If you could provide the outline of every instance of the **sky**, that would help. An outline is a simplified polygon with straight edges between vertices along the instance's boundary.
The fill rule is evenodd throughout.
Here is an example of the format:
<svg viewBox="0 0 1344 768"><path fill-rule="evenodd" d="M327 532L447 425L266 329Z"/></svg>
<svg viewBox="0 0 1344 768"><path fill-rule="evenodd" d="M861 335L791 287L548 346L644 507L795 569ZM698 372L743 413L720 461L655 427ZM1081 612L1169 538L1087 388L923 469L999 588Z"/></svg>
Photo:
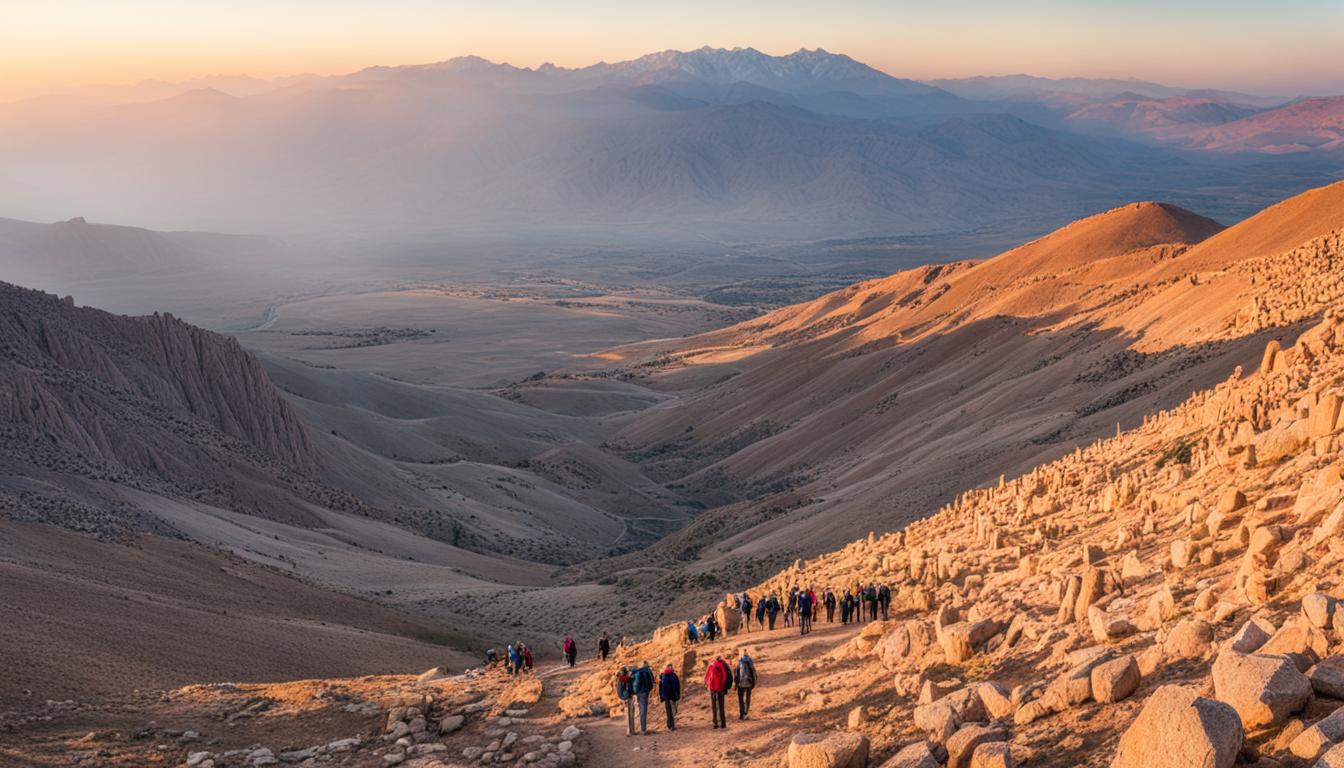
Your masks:
<svg viewBox="0 0 1344 768"><path fill-rule="evenodd" d="M775 55L816 47L847 54L894 75L919 79L1023 72L1042 76L1133 77L1186 87L1215 87L1278 95L1344 94L1344 0L1221 1L1203 0L1068 0L888 0L772 1L552 0L370 0L0 0L0 98L12 99L59 91L74 86L245 74L265 78L304 73L344 73L368 66L423 63L469 54L528 67L549 61L566 67L621 60L668 48L751 46Z"/></svg>

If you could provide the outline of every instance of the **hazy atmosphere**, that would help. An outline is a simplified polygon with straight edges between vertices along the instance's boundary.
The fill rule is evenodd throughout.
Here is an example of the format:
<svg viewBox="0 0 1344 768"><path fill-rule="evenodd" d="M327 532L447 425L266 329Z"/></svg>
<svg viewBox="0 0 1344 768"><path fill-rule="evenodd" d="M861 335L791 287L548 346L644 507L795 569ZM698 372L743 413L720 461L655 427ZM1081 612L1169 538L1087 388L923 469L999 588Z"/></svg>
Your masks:
<svg viewBox="0 0 1344 768"><path fill-rule="evenodd" d="M751 768L1335 768L1344 753L1344 6L1336 2L456 2L0 2L0 677L0 766L255 768L259 766L747 766Z"/></svg>

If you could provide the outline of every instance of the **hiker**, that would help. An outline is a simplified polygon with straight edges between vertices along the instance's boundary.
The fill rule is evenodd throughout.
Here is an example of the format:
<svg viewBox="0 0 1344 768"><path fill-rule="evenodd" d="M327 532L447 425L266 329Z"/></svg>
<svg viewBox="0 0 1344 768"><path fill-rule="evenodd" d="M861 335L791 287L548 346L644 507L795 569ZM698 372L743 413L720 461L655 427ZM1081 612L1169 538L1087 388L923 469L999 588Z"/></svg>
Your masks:
<svg viewBox="0 0 1344 768"><path fill-rule="evenodd" d="M823 601L825 606L827 616L826 620L828 624L834 623L837 601L833 591L827 587L824 593Z"/></svg>
<svg viewBox="0 0 1344 768"><path fill-rule="evenodd" d="M675 720L680 696L680 681L670 662L660 675L658 682L659 699L665 705L667 728L671 732L676 730Z"/></svg>
<svg viewBox="0 0 1344 768"><path fill-rule="evenodd" d="M805 635L809 633L811 624L812 612L812 607L808 590L797 593L797 606L799 618L800 635Z"/></svg>
<svg viewBox="0 0 1344 768"><path fill-rule="evenodd" d="M694 620L688 620L686 632L688 643L695 644L698 639L698 633Z"/></svg>
<svg viewBox="0 0 1344 768"><path fill-rule="evenodd" d="M807 591L809 599L809 603L811 610L809 625L814 624L817 619L819 607L819 602L816 594L813 588L809 587Z"/></svg>
<svg viewBox="0 0 1344 768"><path fill-rule="evenodd" d="M798 591L795 585L789 593L785 611L784 626L789 627L793 626L793 620L797 610L798 604Z"/></svg>
<svg viewBox="0 0 1344 768"><path fill-rule="evenodd" d="M533 666L533 658L530 649L520 643L520 647L522 647L522 657L524 672L531 673Z"/></svg>
<svg viewBox="0 0 1344 768"><path fill-rule="evenodd" d="M755 686L757 680L756 669L747 649L743 648L734 671L734 682L737 688L737 693L739 708L739 720L745 720L750 707L752 690Z"/></svg>
<svg viewBox="0 0 1344 768"><path fill-rule="evenodd" d="M640 735L647 735L647 719L649 696L655 687L655 677L646 659L639 668L634 672L632 682L632 691L638 704L639 714Z"/></svg>
<svg viewBox="0 0 1344 768"><path fill-rule="evenodd" d="M765 615L769 598L762 596L756 606L756 619L758 626L765 628Z"/></svg>
<svg viewBox="0 0 1344 768"><path fill-rule="evenodd" d="M706 620L707 637L709 641L713 641L719 636L719 627L715 617L711 614Z"/></svg>
<svg viewBox="0 0 1344 768"><path fill-rule="evenodd" d="M767 608L768 624L769 630L774 630L777 616L780 610L780 602L777 596L772 593Z"/></svg>
<svg viewBox="0 0 1344 768"><path fill-rule="evenodd" d="M704 619L702 619L698 626L698 633L700 640L705 641L713 639L709 637L709 629L708 622Z"/></svg>
<svg viewBox="0 0 1344 768"><path fill-rule="evenodd" d="M499 661L499 656L497 650L492 647L485 652L485 666L488 667L492 666Z"/></svg>
<svg viewBox="0 0 1344 768"><path fill-rule="evenodd" d="M509 674L516 675L520 672L522 664L522 657L517 647L510 643L507 648L507 655L508 661L507 670Z"/></svg>
<svg viewBox="0 0 1344 768"><path fill-rule="evenodd" d="M892 601L892 594L889 586L885 583L878 588L878 603L880 607L882 618L884 621L888 619L889 608Z"/></svg>
<svg viewBox="0 0 1344 768"><path fill-rule="evenodd" d="M598 650L600 658L603 662L607 659L611 649L611 644L608 636L605 632L600 638L598 642Z"/></svg>
<svg viewBox="0 0 1344 768"><path fill-rule="evenodd" d="M617 672L615 685L618 698L624 703L627 721L627 736L633 736L635 724L634 711L634 702L631 677L628 667L622 666Z"/></svg>
<svg viewBox="0 0 1344 768"><path fill-rule="evenodd" d="M566 636L562 645L562 649L568 665L572 668L575 664L577 653L576 645L572 637Z"/></svg>
<svg viewBox="0 0 1344 768"><path fill-rule="evenodd" d="M717 656L708 666L705 679L706 686L710 693L713 728L726 728L725 701L726 692L733 686L732 672L721 656Z"/></svg>
<svg viewBox="0 0 1344 768"><path fill-rule="evenodd" d="M874 585L871 582L864 594L864 598L868 605L869 621L874 621L878 618L877 592Z"/></svg>
<svg viewBox="0 0 1344 768"><path fill-rule="evenodd" d="M744 630L749 633L753 606L753 603L749 594L744 591L739 598L739 604L743 621Z"/></svg>

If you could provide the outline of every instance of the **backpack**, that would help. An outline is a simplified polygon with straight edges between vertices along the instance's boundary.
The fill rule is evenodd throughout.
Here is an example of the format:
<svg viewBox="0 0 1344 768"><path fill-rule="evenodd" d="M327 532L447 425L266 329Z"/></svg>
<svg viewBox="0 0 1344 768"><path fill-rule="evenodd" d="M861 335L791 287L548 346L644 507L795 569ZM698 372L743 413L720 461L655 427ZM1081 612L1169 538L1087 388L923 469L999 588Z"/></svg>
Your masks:
<svg viewBox="0 0 1344 768"><path fill-rule="evenodd" d="M756 673L753 662L748 657L744 657L738 660L736 675L736 683L739 688L749 689L754 688L756 681Z"/></svg>

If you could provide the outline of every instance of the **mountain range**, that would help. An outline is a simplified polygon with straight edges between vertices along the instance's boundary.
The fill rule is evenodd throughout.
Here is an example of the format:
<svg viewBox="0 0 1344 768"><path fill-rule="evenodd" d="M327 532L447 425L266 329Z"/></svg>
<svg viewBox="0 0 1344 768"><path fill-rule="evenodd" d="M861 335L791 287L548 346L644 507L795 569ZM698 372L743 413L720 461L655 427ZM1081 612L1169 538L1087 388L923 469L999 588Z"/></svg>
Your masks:
<svg viewBox="0 0 1344 768"><path fill-rule="evenodd" d="M0 206L11 216L39 221L83 217L177 229L303 234L312 237L547 237L575 242L600 229L637 241L665 241L689 230L733 242L938 233L1009 224L1040 233L1082 214L1133 199L1162 198L1235 220L1283 196L1339 177L1338 116L1331 102L1304 102L1264 112L1264 101L1229 94L1106 86L1069 81L999 84L989 90L895 78L840 54L813 49L775 57L751 49L702 49L569 69L549 65L527 70L468 56L428 65L368 68L345 76L287 78L271 87L197 88L150 101L112 101L84 96L56 96L0 105L0 157L10 181L0 192ZM1228 201L1212 189L1258 189L1256 199Z"/></svg>

